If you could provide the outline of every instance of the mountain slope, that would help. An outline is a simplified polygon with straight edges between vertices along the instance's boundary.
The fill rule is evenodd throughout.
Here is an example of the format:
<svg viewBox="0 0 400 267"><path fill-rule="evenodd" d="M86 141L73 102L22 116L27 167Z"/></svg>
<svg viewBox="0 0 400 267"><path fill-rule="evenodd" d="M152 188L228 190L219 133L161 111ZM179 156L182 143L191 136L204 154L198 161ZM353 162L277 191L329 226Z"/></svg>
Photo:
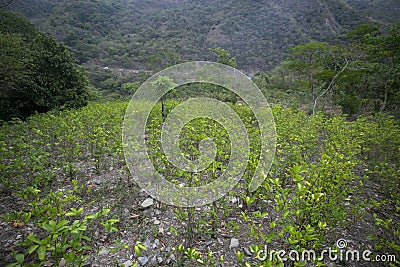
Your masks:
<svg viewBox="0 0 400 267"><path fill-rule="evenodd" d="M398 22L400 19L400 1L396 0L368 0L370 1L362 0L347 0L347 2L350 6L356 10L363 12L370 15L374 19L380 21L394 23Z"/></svg>
<svg viewBox="0 0 400 267"><path fill-rule="evenodd" d="M66 1L35 0L28 3L17 2L12 5L11 10L20 12L28 17L41 29L67 44L75 52L80 64L119 67L137 69L156 69L185 60L213 60L212 56L206 49L219 46L228 50L238 59L238 66L242 69L252 71L271 68L281 61L288 47L313 40L324 41L331 41L339 34L353 28L358 24L367 20L366 12L359 12L355 5L339 0L309 0L305 1L287 0L264 0L260 1L244 0L162 0L88 0ZM38 11L38 7L47 7Z"/></svg>

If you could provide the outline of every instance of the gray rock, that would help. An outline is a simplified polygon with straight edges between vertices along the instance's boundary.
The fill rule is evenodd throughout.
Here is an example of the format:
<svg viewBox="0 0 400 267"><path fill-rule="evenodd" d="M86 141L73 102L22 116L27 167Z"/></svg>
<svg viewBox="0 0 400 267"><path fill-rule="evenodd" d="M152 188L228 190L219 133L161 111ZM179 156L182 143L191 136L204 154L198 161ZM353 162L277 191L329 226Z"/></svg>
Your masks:
<svg viewBox="0 0 400 267"><path fill-rule="evenodd" d="M103 256L108 254L110 252L105 248L103 248L98 254L99 256Z"/></svg>
<svg viewBox="0 0 400 267"><path fill-rule="evenodd" d="M239 246L239 240L235 238L232 238L230 244L229 248L235 248Z"/></svg>
<svg viewBox="0 0 400 267"><path fill-rule="evenodd" d="M161 222L159 220L155 219L154 222L155 225L160 225Z"/></svg>
<svg viewBox="0 0 400 267"><path fill-rule="evenodd" d="M58 267L63 267L67 265L67 263L65 259L63 258L62 258L59 263Z"/></svg>
<svg viewBox="0 0 400 267"><path fill-rule="evenodd" d="M124 217L128 217L130 215L130 211L128 209L124 209L123 214Z"/></svg>
<svg viewBox="0 0 400 267"><path fill-rule="evenodd" d="M2 205L0 205L0 214L8 212L7 211L7 210L6 206Z"/></svg>
<svg viewBox="0 0 400 267"><path fill-rule="evenodd" d="M160 241L157 239L156 238L153 245L153 249L157 248L160 244Z"/></svg>
<svg viewBox="0 0 400 267"><path fill-rule="evenodd" d="M148 257L144 256L140 257L138 259L139 264L143 266L147 264L149 260Z"/></svg>
<svg viewBox="0 0 400 267"><path fill-rule="evenodd" d="M158 257L157 260L160 265L163 261L163 258L162 257Z"/></svg>
<svg viewBox="0 0 400 267"><path fill-rule="evenodd" d="M149 265L150 264L152 266L158 265L157 264L157 259L155 255L154 255L150 261Z"/></svg>
<svg viewBox="0 0 400 267"><path fill-rule="evenodd" d="M176 260L176 258L174 254L171 254L169 258L170 260L175 262Z"/></svg>
<svg viewBox="0 0 400 267"><path fill-rule="evenodd" d="M146 208L147 208L153 205L154 203L153 199L151 198L147 198L146 200L142 202L141 207Z"/></svg>
<svg viewBox="0 0 400 267"><path fill-rule="evenodd" d="M134 263L130 260L127 261L123 263L124 267L131 267L133 264Z"/></svg>
<svg viewBox="0 0 400 267"><path fill-rule="evenodd" d="M152 245L149 239L146 239L144 243L142 244L148 249L149 249L153 246Z"/></svg>
<svg viewBox="0 0 400 267"><path fill-rule="evenodd" d="M251 257L252 255L252 254L245 246L244 251L246 256Z"/></svg>
<svg viewBox="0 0 400 267"><path fill-rule="evenodd" d="M143 214L151 216L152 214L151 210L149 209L145 209L143 212Z"/></svg>

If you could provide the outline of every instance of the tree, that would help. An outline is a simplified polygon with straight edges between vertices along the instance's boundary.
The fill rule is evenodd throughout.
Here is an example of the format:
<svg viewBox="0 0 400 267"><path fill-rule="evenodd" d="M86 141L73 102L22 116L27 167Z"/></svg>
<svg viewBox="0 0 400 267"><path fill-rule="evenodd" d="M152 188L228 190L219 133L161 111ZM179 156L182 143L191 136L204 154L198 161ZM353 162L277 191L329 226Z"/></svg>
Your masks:
<svg viewBox="0 0 400 267"><path fill-rule="evenodd" d="M67 50L65 46L35 29L30 23L20 16L0 10L0 14L3 18L0 25L0 46L2 52L0 56L0 120L9 120L14 117L25 119L35 112L46 112L56 108L63 109L80 107L87 104L88 84L83 69L75 65L73 57Z"/></svg>
<svg viewBox="0 0 400 267"><path fill-rule="evenodd" d="M211 49L208 50L212 52L216 55L216 62L222 64L227 65L233 68L236 68L237 64L236 62L236 58L232 57L230 53L226 50L219 47ZM230 92L227 94L222 94L221 88L215 85L210 85L209 87L213 93L217 96L221 96L220 97L224 95L225 101L230 101L234 103L237 103L237 96L234 92Z"/></svg>
<svg viewBox="0 0 400 267"><path fill-rule="evenodd" d="M400 57L399 53L400 29L399 24L390 26L387 35L382 35L379 29L378 25L362 24L356 29L348 34L348 38L351 44L344 46L347 54L351 54L353 58L353 63L347 72L345 72L341 83L341 91L345 93L342 96L346 105L352 104L348 100L350 95L354 96L373 107L376 112L382 112L387 110L396 114L400 103L400 94L399 90L400 78Z"/></svg>
<svg viewBox="0 0 400 267"><path fill-rule="evenodd" d="M237 58L232 57L228 51L219 47L212 49L210 48L209 50L215 54L217 63L224 64L230 66L234 68L237 66L236 59Z"/></svg>
<svg viewBox="0 0 400 267"><path fill-rule="evenodd" d="M286 62L287 66L295 73L299 76L297 77L304 80L307 82L306 85L309 89L310 94L314 97L316 93L315 90L318 85L318 81L317 75L323 71L324 67L324 58L327 56L328 46L327 44L319 42L311 42L303 45L299 45L289 49L289 58Z"/></svg>
<svg viewBox="0 0 400 267"><path fill-rule="evenodd" d="M163 122L166 120L168 111L167 110L164 103L165 99L165 97L164 95L171 89L175 88L177 85L174 81L174 80L166 76L159 76L153 83L152 81L152 86L154 86L157 92L162 93L163 97L161 99L161 111Z"/></svg>
<svg viewBox="0 0 400 267"><path fill-rule="evenodd" d="M271 73L271 86L280 89L287 90L291 87L296 90L308 90L311 96L313 104L313 113L315 113L317 105L322 99L328 100L334 105L339 105L349 116L358 113L360 109L369 112L373 111L380 112L389 111L396 115L400 104L400 92L399 88L400 82L400 24L393 25L387 30L387 34L383 35L377 25L363 24L356 29L350 32L342 44L336 45L314 42L293 47L289 51L289 57Z"/></svg>

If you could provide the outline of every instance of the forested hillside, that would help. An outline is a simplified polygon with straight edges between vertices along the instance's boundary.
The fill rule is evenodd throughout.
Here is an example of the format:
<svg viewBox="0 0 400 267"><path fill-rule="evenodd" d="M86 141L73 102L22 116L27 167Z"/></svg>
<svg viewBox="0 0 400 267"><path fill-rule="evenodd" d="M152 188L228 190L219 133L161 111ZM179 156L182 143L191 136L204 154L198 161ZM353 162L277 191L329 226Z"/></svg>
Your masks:
<svg viewBox="0 0 400 267"><path fill-rule="evenodd" d="M60 1L36 0L34 1L16 1L9 6L10 10L22 13L32 20L36 26L63 42L75 53L80 64L106 66L131 69L158 69L181 61L194 60L212 60L211 56L207 49L211 47L221 47L229 51L237 60L239 68L249 72L269 69L277 65L283 58L288 48L293 46L311 41L338 41L341 35L362 22L380 21L384 23L396 20L398 16L395 11L399 4L395 0L392 4L363 1L316 0L298 1L293 0L279 1L222 0L210 1L178 0L159 1L155 0L136 1L132 0L98 0Z"/></svg>

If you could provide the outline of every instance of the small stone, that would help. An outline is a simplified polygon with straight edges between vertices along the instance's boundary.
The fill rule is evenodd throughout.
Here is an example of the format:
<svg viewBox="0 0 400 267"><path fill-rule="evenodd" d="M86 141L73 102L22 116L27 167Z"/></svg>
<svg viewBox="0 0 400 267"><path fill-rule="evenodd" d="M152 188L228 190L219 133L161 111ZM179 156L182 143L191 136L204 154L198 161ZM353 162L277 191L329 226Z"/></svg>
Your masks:
<svg viewBox="0 0 400 267"><path fill-rule="evenodd" d="M160 236L164 236L164 228L163 227L159 227L158 232L158 233Z"/></svg>
<svg viewBox="0 0 400 267"><path fill-rule="evenodd" d="M152 214L151 210L149 209L145 209L143 212L143 214L151 216Z"/></svg>
<svg viewBox="0 0 400 267"><path fill-rule="evenodd" d="M147 198L146 200L142 202L141 207L146 208L147 208L153 205L154 203L153 199L151 198Z"/></svg>
<svg viewBox="0 0 400 267"><path fill-rule="evenodd" d="M150 264L151 266L155 266L157 264L157 260L156 256L153 256L151 260L150 259Z"/></svg>
<svg viewBox="0 0 400 267"><path fill-rule="evenodd" d="M130 260L127 261L123 263L124 267L131 267L133 264L134 263Z"/></svg>
<svg viewBox="0 0 400 267"><path fill-rule="evenodd" d="M58 266L61 267L63 267L67 265L67 263L65 259L63 257L60 261Z"/></svg>
<svg viewBox="0 0 400 267"><path fill-rule="evenodd" d="M143 266L147 264L149 260L148 257L144 256L140 257L138 259L139 264Z"/></svg>
<svg viewBox="0 0 400 267"><path fill-rule="evenodd" d="M4 205L0 205L0 215L2 213L6 213L7 209Z"/></svg>
<svg viewBox="0 0 400 267"><path fill-rule="evenodd" d="M232 238L230 244L229 248L235 248L239 246L239 240L235 238Z"/></svg>
<svg viewBox="0 0 400 267"><path fill-rule="evenodd" d="M171 261L176 261L176 258L174 254L171 254L169 258Z"/></svg>
<svg viewBox="0 0 400 267"><path fill-rule="evenodd" d="M154 219L154 223L155 225L159 225L161 222L160 221L156 219L155 221Z"/></svg>
<svg viewBox="0 0 400 267"><path fill-rule="evenodd" d="M251 257L252 255L252 254L245 246L244 251L246 256Z"/></svg>
<svg viewBox="0 0 400 267"><path fill-rule="evenodd" d="M160 242L158 239L155 239L153 246L153 249L155 249L159 246Z"/></svg>
<svg viewBox="0 0 400 267"><path fill-rule="evenodd" d="M99 256L103 256L108 254L109 253L107 249L105 248L103 248L98 254Z"/></svg>
<svg viewBox="0 0 400 267"><path fill-rule="evenodd" d="M151 243L149 239L148 240L147 238L143 244L147 249L150 249L152 244Z"/></svg>
<svg viewBox="0 0 400 267"><path fill-rule="evenodd" d="M158 257L157 260L160 265L163 261L163 258L162 257Z"/></svg>
<svg viewBox="0 0 400 267"><path fill-rule="evenodd" d="M107 235L104 235L99 238L101 240L99 241L105 242L107 238Z"/></svg>
<svg viewBox="0 0 400 267"><path fill-rule="evenodd" d="M122 213L124 217L128 217L130 215L130 211L128 209L124 209L123 213Z"/></svg>

